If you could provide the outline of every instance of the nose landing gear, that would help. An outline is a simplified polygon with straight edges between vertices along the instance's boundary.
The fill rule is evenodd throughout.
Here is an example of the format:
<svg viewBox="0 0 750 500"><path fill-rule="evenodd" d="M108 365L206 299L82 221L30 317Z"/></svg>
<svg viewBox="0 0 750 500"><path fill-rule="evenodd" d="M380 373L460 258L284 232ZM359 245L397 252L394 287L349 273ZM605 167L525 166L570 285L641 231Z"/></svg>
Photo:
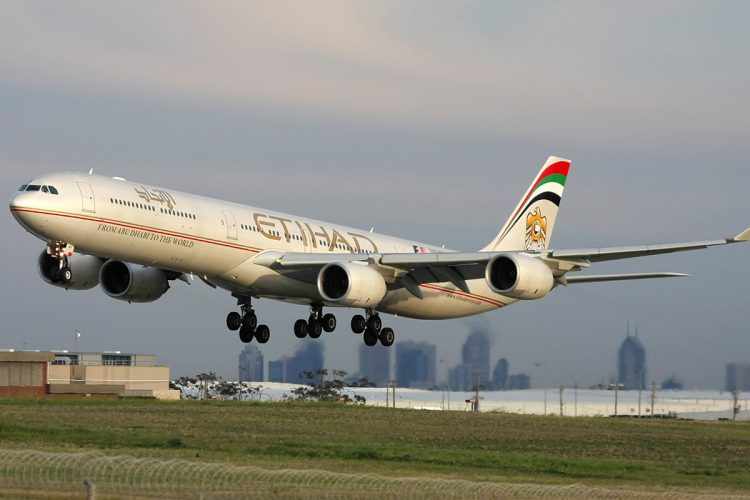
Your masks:
<svg viewBox="0 0 750 500"><path fill-rule="evenodd" d="M227 326L230 331L235 331L239 330L239 338L244 343L250 343L254 337L261 344L268 342L270 338L270 328L265 324L258 325L258 319L252 307L250 297L239 296L237 297L241 312L232 311L227 315L226 322Z"/></svg>
<svg viewBox="0 0 750 500"><path fill-rule="evenodd" d="M53 259L57 261L57 269L52 271L53 280L58 283L67 284L72 282L73 274L69 264L68 258L74 254L74 246L68 243L58 241L47 245L47 254Z"/></svg>

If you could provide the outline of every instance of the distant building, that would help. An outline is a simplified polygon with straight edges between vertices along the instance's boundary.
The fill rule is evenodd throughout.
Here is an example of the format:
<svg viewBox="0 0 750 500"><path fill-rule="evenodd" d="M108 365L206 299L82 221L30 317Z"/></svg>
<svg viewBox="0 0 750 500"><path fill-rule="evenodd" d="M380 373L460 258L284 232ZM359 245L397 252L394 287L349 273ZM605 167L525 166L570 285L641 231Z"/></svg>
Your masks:
<svg viewBox="0 0 750 500"><path fill-rule="evenodd" d="M493 371L493 375L492 379L495 389L506 389L508 384L509 364L508 360L506 358L502 358L498 360Z"/></svg>
<svg viewBox="0 0 750 500"><path fill-rule="evenodd" d="M664 380L661 384L661 390L683 390L684 385L675 374Z"/></svg>
<svg viewBox="0 0 750 500"><path fill-rule="evenodd" d="M324 368L323 344L319 342L304 342L292 357L283 357L278 360L269 362L269 381L304 384L310 382L310 379L305 376L306 371L314 373Z"/></svg>
<svg viewBox="0 0 750 500"><path fill-rule="evenodd" d="M474 331L467 338L462 348L462 363L453 368L449 373L449 384L453 390L467 391L472 390L478 379L480 386L487 387L490 381L490 353L491 349L489 337L485 331Z"/></svg>
<svg viewBox="0 0 750 500"><path fill-rule="evenodd" d="M399 387L410 387L431 388L436 385L436 348L434 344L422 342L405 341L396 344L396 376Z"/></svg>
<svg viewBox="0 0 750 500"><path fill-rule="evenodd" d="M387 384L390 378L390 366L391 356L390 358L391 349L378 344L374 346L370 347L360 343L359 352L359 377L365 378L371 383L377 386L383 387Z"/></svg>
<svg viewBox="0 0 750 500"><path fill-rule="evenodd" d="M617 383L622 385L625 390L645 389L646 385L646 352L645 348L640 340L637 336L631 336L628 332L619 349L618 354L618 376Z"/></svg>
<svg viewBox="0 0 750 500"><path fill-rule="evenodd" d="M252 344L247 344L244 349L240 352L238 365L239 375L239 381L257 382L264 380L264 359L263 355L256 345Z"/></svg>
<svg viewBox="0 0 750 500"><path fill-rule="evenodd" d="M734 390L745 392L750 391L750 363L728 363L726 366L726 376L725 387L727 391L736 391Z"/></svg>
<svg viewBox="0 0 750 500"><path fill-rule="evenodd" d="M509 376L507 385L508 389L513 390L524 390L530 388L530 376L524 373L517 374L513 374Z"/></svg>

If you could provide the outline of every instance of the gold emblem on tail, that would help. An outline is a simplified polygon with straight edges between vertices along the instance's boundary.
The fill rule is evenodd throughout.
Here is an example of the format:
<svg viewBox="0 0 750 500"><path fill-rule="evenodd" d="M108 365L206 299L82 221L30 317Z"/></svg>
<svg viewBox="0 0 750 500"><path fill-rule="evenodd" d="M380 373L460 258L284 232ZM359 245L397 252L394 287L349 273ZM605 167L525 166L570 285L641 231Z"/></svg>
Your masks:
<svg viewBox="0 0 750 500"><path fill-rule="evenodd" d="M539 207L535 207L533 211L528 213L526 219L526 231L525 242L527 250L542 250L546 248L547 219L542 213Z"/></svg>

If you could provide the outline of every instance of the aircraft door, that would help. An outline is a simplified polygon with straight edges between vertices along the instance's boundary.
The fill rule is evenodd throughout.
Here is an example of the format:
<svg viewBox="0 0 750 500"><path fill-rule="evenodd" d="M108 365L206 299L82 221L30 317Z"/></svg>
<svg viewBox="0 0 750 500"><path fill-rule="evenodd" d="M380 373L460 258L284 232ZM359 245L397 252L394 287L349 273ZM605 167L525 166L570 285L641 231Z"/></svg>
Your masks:
<svg viewBox="0 0 750 500"><path fill-rule="evenodd" d="M234 240L238 240L238 231L236 219L233 213L226 211L222 211L223 217L223 222L226 228L227 234L227 239Z"/></svg>
<svg viewBox="0 0 750 500"><path fill-rule="evenodd" d="M76 182L76 184L80 193L82 202L82 212L95 213L95 199L93 190L90 184L85 182Z"/></svg>

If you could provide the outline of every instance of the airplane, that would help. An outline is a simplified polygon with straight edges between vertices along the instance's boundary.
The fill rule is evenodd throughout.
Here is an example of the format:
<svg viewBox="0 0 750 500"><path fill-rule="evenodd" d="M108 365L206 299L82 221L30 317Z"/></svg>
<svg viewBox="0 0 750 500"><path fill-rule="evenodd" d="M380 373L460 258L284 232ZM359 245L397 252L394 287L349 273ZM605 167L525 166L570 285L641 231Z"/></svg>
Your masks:
<svg viewBox="0 0 750 500"><path fill-rule="evenodd" d="M87 290L99 285L109 297L131 303L150 303L162 297L175 279L191 283L196 276L210 287L226 289L236 298L239 310L228 313L225 324L230 331L238 331L241 342L269 342L270 328L258 322L252 299L268 298L311 307L309 317L296 320L293 327L294 336L317 338L336 329L336 316L325 308L352 308L364 311L351 317L351 331L363 335L364 344L391 346L396 338L393 328L384 327L379 313L432 320L464 317L501 309L516 302L542 299L556 287L574 284L687 276L679 273L579 274L594 263L733 244L750 240L750 228L731 238L673 244L569 250L554 250L549 245L572 162L552 155L547 159L497 235L481 250L463 253L438 246L255 207L184 193L151 185L86 173L54 173L40 177L21 186L8 207L20 226L47 244L36 261L41 278L50 285L71 290Z"/></svg>

